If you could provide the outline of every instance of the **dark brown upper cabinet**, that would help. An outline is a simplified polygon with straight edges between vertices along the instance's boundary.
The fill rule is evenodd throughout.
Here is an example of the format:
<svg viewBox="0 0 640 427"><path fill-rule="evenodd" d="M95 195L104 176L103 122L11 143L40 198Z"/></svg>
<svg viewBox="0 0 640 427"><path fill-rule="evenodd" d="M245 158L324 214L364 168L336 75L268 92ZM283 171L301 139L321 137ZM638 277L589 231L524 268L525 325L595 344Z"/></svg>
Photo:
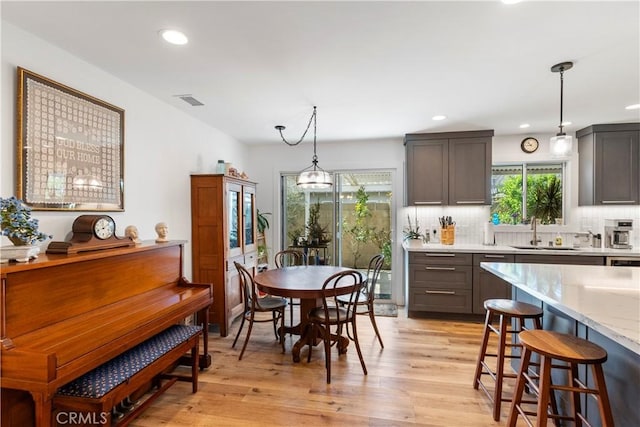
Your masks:
<svg viewBox="0 0 640 427"><path fill-rule="evenodd" d="M406 162L405 201L407 205L490 205L491 159L493 130L476 131L405 134Z"/></svg>
<svg viewBox="0 0 640 427"><path fill-rule="evenodd" d="M608 124L592 125L577 132L579 160L579 205L635 205L640 204L640 123L627 123L625 124Z"/></svg>

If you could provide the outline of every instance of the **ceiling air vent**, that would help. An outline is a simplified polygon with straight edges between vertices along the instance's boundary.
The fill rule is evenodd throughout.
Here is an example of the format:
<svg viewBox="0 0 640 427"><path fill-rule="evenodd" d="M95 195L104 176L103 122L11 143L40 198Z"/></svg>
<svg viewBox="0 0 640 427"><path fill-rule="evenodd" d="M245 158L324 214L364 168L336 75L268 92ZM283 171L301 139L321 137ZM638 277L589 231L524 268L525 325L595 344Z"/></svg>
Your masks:
<svg viewBox="0 0 640 427"><path fill-rule="evenodd" d="M190 94L185 94L181 95L174 95L174 96L179 98L186 102L192 106L203 106L204 104L196 99Z"/></svg>

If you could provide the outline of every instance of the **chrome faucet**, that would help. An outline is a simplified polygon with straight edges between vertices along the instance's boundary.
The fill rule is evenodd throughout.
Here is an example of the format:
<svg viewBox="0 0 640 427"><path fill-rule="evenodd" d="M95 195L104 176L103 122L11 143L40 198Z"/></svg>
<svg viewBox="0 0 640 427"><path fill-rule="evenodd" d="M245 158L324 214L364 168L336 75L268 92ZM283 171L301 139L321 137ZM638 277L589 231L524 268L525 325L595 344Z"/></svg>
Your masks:
<svg viewBox="0 0 640 427"><path fill-rule="evenodd" d="M530 241L531 245L536 246L540 243L541 243L541 239L538 238L537 233L537 224L536 217L532 215L531 220L531 229L533 232L532 240Z"/></svg>

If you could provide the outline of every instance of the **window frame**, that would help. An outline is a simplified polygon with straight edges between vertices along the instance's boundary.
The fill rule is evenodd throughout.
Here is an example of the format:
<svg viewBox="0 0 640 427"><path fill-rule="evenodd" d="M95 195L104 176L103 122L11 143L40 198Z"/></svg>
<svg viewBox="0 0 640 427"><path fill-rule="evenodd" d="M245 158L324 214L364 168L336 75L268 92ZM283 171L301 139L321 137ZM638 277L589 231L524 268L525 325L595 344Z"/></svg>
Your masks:
<svg viewBox="0 0 640 427"><path fill-rule="evenodd" d="M566 214L567 204L567 161L548 160L538 161L507 162L493 163L491 166L491 202L490 209L493 209L494 200L493 171L494 167L507 167L522 168L522 180L523 184L521 205L522 213L522 221L518 224L509 224L501 223L497 225L503 226L510 225L512 226L525 225L530 223L530 217L527 213L527 186L528 168L529 166L536 167L547 165L560 165L561 169L562 189L562 219L567 218ZM566 225L566 220L563 220L563 225Z"/></svg>

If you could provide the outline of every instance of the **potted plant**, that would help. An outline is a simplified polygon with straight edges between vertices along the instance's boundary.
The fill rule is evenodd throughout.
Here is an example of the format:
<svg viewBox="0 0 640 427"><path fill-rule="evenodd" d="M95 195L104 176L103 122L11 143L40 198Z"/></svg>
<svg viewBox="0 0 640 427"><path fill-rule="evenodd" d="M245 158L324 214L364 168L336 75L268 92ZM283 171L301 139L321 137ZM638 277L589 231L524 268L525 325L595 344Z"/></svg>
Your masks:
<svg viewBox="0 0 640 427"><path fill-rule="evenodd" d="M270 227L270 225L268 219L265 215L271 215L271 213L262 213L258 208L257 213L257 230L260 234L264 234L264 231Z"/></svg>
<svg viewBox="0 0 640 427"><path fill-rule="evenodd" d="M316 246L322 243L326 243L331 240L328 235L326 227L320 226L319 219L320 203L318 202L315 204L310 206L309 211L309 217L306 228L307 230L307 239L309 243Z"/></svg>
<svg viewBox="0 0 640 427"><path fill-rule="evenodd" d="M38 241L42 241L52 237L38 230L38 220L31 217L31 208L26 205L23 201L12 196L8 198L0 198L1 225L2 235L7 237L15 246L33 245Z"/></svg>
<svg viewBox="0 0 640 427"><path fill-rule="evenodd" d="M407 215L408 222L408 226L403 229L404 240L405 240L409 246L415 246L420 245L420 246L424 243L425 239L425 235L420 232L420 227L416 216L415 221L415 227L411 222L410 217L411 216Z"/></svg>

